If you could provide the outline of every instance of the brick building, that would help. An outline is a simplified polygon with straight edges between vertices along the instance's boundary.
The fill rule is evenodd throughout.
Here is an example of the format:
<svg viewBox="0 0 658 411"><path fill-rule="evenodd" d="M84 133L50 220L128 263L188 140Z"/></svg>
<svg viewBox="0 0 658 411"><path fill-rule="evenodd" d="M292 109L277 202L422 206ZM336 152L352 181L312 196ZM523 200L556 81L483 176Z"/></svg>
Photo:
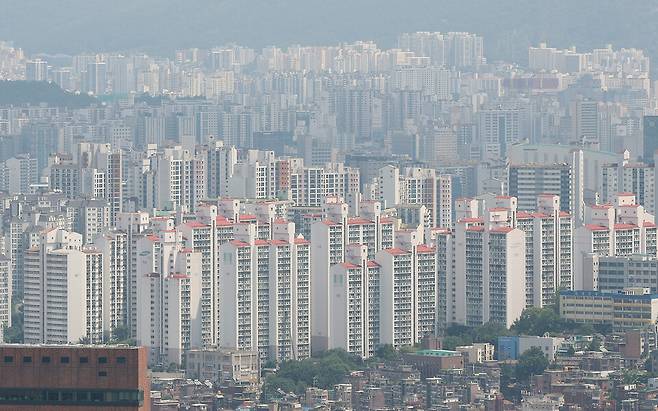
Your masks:
<svg viewBox="0 0 658 411"><path fill-rule="evenodd" d="M146 349L142 347L13 345L0 345L0 410L64 410L73 408L79 411L94 410L119 411L146 410L150 409L150 383L148 375Z"/></svg>

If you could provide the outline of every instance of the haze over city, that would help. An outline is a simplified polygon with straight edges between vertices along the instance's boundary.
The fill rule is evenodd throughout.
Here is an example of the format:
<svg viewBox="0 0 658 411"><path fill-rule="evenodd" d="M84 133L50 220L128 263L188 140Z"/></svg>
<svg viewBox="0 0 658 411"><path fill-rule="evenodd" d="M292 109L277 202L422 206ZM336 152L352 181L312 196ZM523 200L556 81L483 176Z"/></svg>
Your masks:
<svg viewBox="0 0 658 411"><path fill-rule="evenodd" d="M0 409L169 410L566 410L658 410L658 399L658 98L655 66L658 55L658 0L635 2L616 0L498 0L320 1L314 0L0 1Z"/></svg>

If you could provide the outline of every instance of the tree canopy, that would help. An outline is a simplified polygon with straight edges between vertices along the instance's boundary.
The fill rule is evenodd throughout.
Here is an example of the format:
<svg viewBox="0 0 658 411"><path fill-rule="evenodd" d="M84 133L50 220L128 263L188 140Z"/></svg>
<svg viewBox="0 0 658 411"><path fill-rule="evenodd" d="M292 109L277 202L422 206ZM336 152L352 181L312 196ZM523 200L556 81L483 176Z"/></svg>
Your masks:
<svg viewBox="0 0 658 411"><path fill-rule="evenodd" d="M547 333L552 334L592 334L595 330L590 326L577 323L571 320L564 319L559 316L556 309L552 307L542 308L531 307L524 310L518 320L516 320L510 329L513 333L523 335L535 335L540 336Z"/></svg>
<svg viewBox="0 0 658 411"><path fill-rule="evenodd" d="M458 346L465 345L469 345L473 343L487 343L496 344L498 336L499 337L513 334L502 325L494 323L487 323L477 327L471 327L460 325L453 325L447 328L443 340L443 348L449 350L453 350Z"/></svg>
<svg viewBox="0 0 658 411"><path fill-rule="evenodd" d="M281 363L278 372L267 377L263 387L263 394L265 398L281 397L282 392L287 393L303 394L307 387L314 386L325 389L332 388L336 384L341 383L348 374L362 365L361 359L342 350L336 349L324 352L320 356L298 361L286 361Z"/></svg>
<svg viewBox="0 0 658 411"><path fill-rule="evenodd" d="M518 381L527 381L532 375L541 375L549 365L549 361L548 360L540 348L536 347L532 347L520 355L516 368L516 377Z"/></svg>
<svg viewBox="0 0 658 411"><path fill-rule="evenodd" d="M0 81L0 105L38 105L42 103L46 103L50 106L76 108L87 107L97 103L96 99L88 95L82 94L77 95L63 90L57 85L53 83L32 81Z"/></svg>
<svg viewBox="0 0 658 411"><path fill-rule="evenodd" d="M23 343L24 336L23 329L23 324L24 320L23 309L24 307L22 302L17 296L13 296L12 301L12 311L11 315L12 321L11 327L4 328L4 342L9 343Z"/></svg>

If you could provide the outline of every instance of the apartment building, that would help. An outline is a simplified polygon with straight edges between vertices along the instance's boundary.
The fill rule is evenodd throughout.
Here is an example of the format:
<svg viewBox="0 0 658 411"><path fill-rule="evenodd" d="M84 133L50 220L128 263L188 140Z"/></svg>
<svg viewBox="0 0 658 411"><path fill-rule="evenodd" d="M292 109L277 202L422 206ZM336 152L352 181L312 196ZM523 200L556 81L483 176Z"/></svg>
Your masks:
<svg viewBox="0 0 658 411"><path fill-rule="evenodd" d="M136 343L149 349L149 364L181 364L186 349L202 347L201 300L201 273L202 259L201 254L185 247L181 233L173 229L173 221L166 225L172 229L159 231L157 235L151 234L138 239L136 243L136 262L138 275L136 281L136 296L138 303L136 309Z"/></svg>
<svg viewBox="0 0 658 411"><path fill-rule="evenodd" d="M280 361L310 357L311 342L310 329L311 302L310 297L310 242L294 236L294 224L279 220L275 225L272 240L264 240L257 237L255 224L235 224L235 239L219 247L221 262L219 269L218 284L220 307L218 314L219 337L218 342L220 347L244 350L257 350L262 361L271 360Z"/></svg>
<svg viewBox="0 0 658 411"><path fill-rule="evenodd" d="M103 289L103 256L96 248L83 248L81 234L58 229L42 232L40 245L27 250L25 256L24 319L24 338L26 343L53 343L57 344L74 343L80 341L101 342L106 327L103 323L103 293L112 291Z"/></svg>
<svg viewBox="0 0 658 411"><path fill-rule="evenodd" d="M602 257L611 256L627 256L635 254L641 254L656 255L656 226L654 222L654 216L646 212L643 206L636 203L635 195L628 193L618 193L613 203L587 206L585 212L585 224L574 231L574 289L592 289L594 279L584 274L592 271L585 268L584 262L588 255L594 254Z"/></svg>

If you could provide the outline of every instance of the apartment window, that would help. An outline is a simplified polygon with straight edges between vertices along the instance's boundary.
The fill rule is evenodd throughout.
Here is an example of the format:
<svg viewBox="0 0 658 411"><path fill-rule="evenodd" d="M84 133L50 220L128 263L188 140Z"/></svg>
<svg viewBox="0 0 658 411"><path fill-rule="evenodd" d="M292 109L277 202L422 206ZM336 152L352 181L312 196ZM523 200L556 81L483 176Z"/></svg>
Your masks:
<svg viewBox="0 0 658 411"><path fill-rule="evenodd" d="M101 364L107 364L108 360L107 357L99 357L98 359L98 363Z"/></svg>
<svg viewBox="0 0 658 411"><path fill-rule="evenodd" d="M5 356L4 359L4 363L13 363L13 358L14 360L13 356Z"/></svg>
<svg viewBox="0 0 658 411"><path fill-rule="evenodd" d="M120 356L122 357L117 357L117 363L120 364L125 364L127 361L126 357Z"/></svg>
<svg viewBox="0 0 658 411"><path fill-rule="evenodd" d="M30 356L24 356L23 359L23 363L32 363L32 357Z"/></svg>
<svg viewBox="0 0 658 411"><path fill-rule="evenodd" d="M88 357L80 357L80 359L79 359L81 364L85 364L89 362L89 361Z"/></svg>
<svg viewBox="0 0 658 411"><path fill-rule="evenodd" d="M98 374L99 377L106 377L107 375L107 371L99 371Z"/></svg>
<svg viewBox="0 0 658 411"><path fill-rule="evenodd" d="M51 357L47 356L44 356L41 358L41 362L44 364L49 364L51 361Z"/></svg>
<svg viewBox="0 0 658 411"><path fill-rule="evenodd" d="M70 362L70 358L68 356L64 356L60 358L60 363L65 364L71 363Z"/></svg>

